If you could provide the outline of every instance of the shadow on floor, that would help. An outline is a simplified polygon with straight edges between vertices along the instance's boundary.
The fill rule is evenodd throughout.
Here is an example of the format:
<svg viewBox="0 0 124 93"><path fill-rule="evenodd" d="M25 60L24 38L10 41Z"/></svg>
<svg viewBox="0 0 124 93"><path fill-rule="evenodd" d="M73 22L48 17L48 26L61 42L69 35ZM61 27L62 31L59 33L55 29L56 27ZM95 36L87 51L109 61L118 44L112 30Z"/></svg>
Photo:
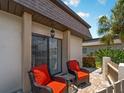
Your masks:
<svg viewBox="0 0 124 93"><path fill-rule="evenodd" d="M86 67L82 67L85 69L89 71L90 73L96 70L98 68Z"/></svg>
<svg viewBox="0 0 124 93"><path fill-rule="evenodd" d="M91 85L91 83L84 83L86 82L82 83L77 87L80 89L86 88L87 87Z"/></svg>
<svg viewBox="0 0 124 93"><path fill-rule="evenodd" d="M79 89L82 89L87 87L91 85L91 83L84 83L86 82L82 83L79 85L78 86L74 85L73 88L74 89L73 93L77 93Z"/></svg>

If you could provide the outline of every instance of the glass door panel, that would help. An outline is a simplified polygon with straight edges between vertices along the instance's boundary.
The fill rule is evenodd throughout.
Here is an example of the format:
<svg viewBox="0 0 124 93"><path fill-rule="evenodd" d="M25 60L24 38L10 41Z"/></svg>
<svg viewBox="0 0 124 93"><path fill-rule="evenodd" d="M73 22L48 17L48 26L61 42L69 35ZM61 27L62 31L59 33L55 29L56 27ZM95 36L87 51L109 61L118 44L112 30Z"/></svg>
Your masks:
<svg viewBox="0 0 124 93"><path fill-rule="evenodd" d="M49 63L50 71L52 75L57 73L61 72L61 46L58 46L58 43L60 45L58 42L58 40L53 38L49 38ZM59 47L59 48L58 49L58 47Z"/></svg>
<svg viewBox="0 0 124 93"><path fill-rule="evenodd" d="M32 38L32 66L36 66L44 63L48 63L48 43L47 45L48 39L46 37L34 36Z"/></svg>

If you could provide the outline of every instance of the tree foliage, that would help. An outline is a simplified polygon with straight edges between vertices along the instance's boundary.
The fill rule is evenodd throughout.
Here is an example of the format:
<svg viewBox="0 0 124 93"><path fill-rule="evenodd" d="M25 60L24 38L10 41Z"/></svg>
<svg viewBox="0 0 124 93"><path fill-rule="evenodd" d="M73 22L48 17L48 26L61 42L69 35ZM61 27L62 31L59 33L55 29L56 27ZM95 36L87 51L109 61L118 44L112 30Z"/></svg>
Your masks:
<svg viewBox="0 0 124 93"><path fill-rule="evenodd" d="M113 44L114 40L113 40L115 36L118 36L123 43L124 41L124 0L117 0L117 3L115 5L112 10L112 14L110 20L108 17L104 16L100 17L99 21L98 22L98 33L101 37L102 35L101 40L102 42L108 45Z"/></svg>
<svg viewBox="0 0 124 93"><path fill-rule="evenodd" d="M103 16L99 18L98 25L98 33L101 37L101 42L102 42L108 45L113 44L114 41L113 40L114 35L112 30L111 29L112 25L111 27L111 22L108 18L107 16Z"/></svg>
<svg viewBox="0 0 124 93"><path fill-rule="evenodd" d="M112 10L112 19L111 17L112 25L112 29L114 33L118 35L121 40L124 41L124 0L117 0L117 2L115 6Z"/></svg>

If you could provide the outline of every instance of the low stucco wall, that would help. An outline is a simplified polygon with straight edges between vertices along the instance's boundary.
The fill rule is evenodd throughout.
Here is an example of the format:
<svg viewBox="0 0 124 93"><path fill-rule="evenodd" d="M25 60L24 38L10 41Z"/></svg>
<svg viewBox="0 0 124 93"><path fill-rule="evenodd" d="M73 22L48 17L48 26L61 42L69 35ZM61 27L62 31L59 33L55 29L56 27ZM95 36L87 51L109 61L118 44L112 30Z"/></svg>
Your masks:
<svg viewBox="0 0 124 93"><path fill-rule="evenodd" d="M22 47L21 42L21 37L22 25L21 18L18 17L7 13L2 11L0 11L0 93L11 93L13 91L20 89L22 87L21 84L21 49Z"/></svg>
<svg viewBox="0 0 124 93"><path fill-rule="evenodd" d="M75 59L79 61L80 62L80 66L82 66L82 38L76 37L78 36L71 35L70 40L70 59Z"/></svg>

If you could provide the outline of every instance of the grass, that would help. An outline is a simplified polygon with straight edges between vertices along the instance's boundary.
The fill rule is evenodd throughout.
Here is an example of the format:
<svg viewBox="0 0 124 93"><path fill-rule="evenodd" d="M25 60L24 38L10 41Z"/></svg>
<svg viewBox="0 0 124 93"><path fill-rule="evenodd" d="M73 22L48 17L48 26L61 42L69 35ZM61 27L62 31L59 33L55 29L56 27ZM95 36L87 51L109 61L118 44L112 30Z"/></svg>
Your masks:
<svg viewBox="0 0 124 93"><path fill-rule="evenodd" d="M102 66L102 62L98 61L96 61L96 68L101 68Z"/></svg>

